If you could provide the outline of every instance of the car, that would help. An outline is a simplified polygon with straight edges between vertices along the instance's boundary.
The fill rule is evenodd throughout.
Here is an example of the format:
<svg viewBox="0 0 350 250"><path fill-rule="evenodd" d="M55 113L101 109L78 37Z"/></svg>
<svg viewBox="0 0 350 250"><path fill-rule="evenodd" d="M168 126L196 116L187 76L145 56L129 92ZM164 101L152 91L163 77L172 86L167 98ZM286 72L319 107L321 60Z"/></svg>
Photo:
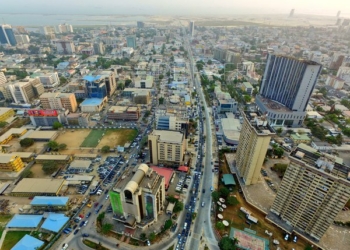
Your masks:
<svg viewBox="0 0 350 250"><path fill-rule="evenodd" d="M108 194L105 199L108 200L109 196Z"/></svg>
<svg viewBox="0 0 350 250"><path fill-rule="evenodd" d="M87 226L88 222L88 220L86 220L83 225L84 227Z"/></svg>
<svg viewBox="0 0 350 250"><path fill-rule="evenodd" d="M289 234L285 234L284 240L288 241L289 239Z"/></svg>
<svg viewBox="0 0 350 250"><path fill-rule="evenodd" d="M151 245L149 240L146 241L148 247L149 246Z"/></svg>
<svg viewBox="0 0 350 250"><path fill-rule="evenodd" d="M85 222L83 221L81 221L79 225L79 227L82 227L83 226Z"/></svg>
<svg viewBox="0 0 350 250"><path fill-rule="evenodd" d="M82 214L79 215L80 218L84 218L84 215Z"/></svg>
<svg viewBox="0 0 350 250"><path fill-rule="evenodd" d="M214 189L212 185L210 189L212 192Z"/></svg>
<svg viewBox="0 0 350 250"><path fill-rule="evenodd" d="M96 202L94 205L94 207L97 207L99 204L99 202Z"/></svg>
<svg viewBox="0 0 350 250"><path fill-rule="evenodd" d="M204 190L203 188L202 193L205 193L205 189Z"/></svg>
<svg viewBox="0 0 350 250"><path fill-rule="evenodd" d="M89 212L86 216L86 218L89 218L91 214L91 212Z"/></svg>
<svg viewBox="0 0 350 250"><path fill-rule="evenodd" d="M296 234L293 238L293 242L296 243L297 242L297 238Z"/></svg>
<svg viewBox="0 0 350 250"><path fill-rule="evenodd" d="M79 228L74 231L74 235L75 235L79 232L80 228Z"/></svg>
<svg viewBox="0 0 350 250"><path fill-rule="evenodd" d="M68 248L68 244L66 243L64 243L62 247L62 250L66 250Z"/></svg>
<svg viewBox="0 0 350 250"><path fill-rule="evenodd" d="M89 234L85 233L81 235L84 237L89 237Z"/></svg>
<svg viewBox="0 0 350 250"><path fill-rule="evenodd" d="M205 202L202 202L201 206L204 207L205 206Z"/></svg>

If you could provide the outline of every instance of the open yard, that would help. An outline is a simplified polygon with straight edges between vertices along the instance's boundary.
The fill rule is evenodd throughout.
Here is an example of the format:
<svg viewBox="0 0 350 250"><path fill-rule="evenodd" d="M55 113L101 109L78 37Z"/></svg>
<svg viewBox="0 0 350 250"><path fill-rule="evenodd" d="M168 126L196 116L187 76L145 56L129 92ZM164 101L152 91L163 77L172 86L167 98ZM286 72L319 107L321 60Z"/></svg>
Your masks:
<svg viewBox="0 0 350 250"><path fill-rule="evenodd" d="M28 231L8 231L6 235L2 246L1 249L4 250L11 250L13 246L17 244L19 240L21 240L25 235L31 233Z"/></svg>
<svg viewBox="0 0 350 250"><path fill-rule="evenodd" d="M35 164L30 168L30 172L31 171L33 175L32 178L45 178L48 176L43 172L42 168L42 164Z"/></svg>
<svg viewBox="0 0 350 250"><path fill-rule="evenodd" d="M99 140L104 136L106 131L102 130L91 130L91 131L85 139L80 146L83 147L95 147L99 144Z"/></svg>

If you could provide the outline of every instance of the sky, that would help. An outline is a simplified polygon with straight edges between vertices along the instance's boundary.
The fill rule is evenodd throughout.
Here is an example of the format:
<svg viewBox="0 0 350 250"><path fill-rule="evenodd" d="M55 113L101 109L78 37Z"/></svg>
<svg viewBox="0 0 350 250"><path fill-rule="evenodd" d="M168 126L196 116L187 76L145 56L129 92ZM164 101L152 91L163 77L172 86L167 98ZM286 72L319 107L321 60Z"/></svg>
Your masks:
<svg viewBox="0 0 350 250"><path fill-rule="evenodd" d="M288 14L291 9L295 8L295 14L314 14L335 16L338 10L344 11L343 15L349 15L350 11L350 4L349 0L295 0L291 1L287 0L211 0L1 0L0 10L0 14L11 13L55 14L94 14L98 15L105 14L113 14L118 15L122 14L129 15L172 15L195 16L208 15L219 16L255 14Z"/></svg>

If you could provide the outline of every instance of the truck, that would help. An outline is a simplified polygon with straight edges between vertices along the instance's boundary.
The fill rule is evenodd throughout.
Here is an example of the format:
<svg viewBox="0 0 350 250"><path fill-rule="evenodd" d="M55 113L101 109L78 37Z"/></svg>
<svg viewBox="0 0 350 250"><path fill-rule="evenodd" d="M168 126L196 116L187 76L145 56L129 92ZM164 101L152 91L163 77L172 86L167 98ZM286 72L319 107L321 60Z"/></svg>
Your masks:
<svg viewBox="0 0 350 250"><path fill-rule="evenodd" d="M247 216L251 215L251 212L245 208L243 207L241 207L240 210L241 211Z"/></svg>
<svg viewBox="0 0 350 250"><path fill-rule="evenodd" d="M249 221L254 223L257 224L258 220L258 219L250 215L247 215L246 217L248 221L249 219Z"/></svg>

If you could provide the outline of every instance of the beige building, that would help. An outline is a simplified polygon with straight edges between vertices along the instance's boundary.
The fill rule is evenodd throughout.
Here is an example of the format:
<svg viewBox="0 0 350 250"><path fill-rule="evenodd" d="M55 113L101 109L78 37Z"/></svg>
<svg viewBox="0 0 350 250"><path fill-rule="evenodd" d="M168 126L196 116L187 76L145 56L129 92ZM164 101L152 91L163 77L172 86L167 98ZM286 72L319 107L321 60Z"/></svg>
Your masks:
<svg viewBox="0 0 350 250"><path fill-rule="evenodd" d="M187 146L187 141L184 134L182 132L178 131L154 130L148 136L148 143L150 154L150 162L157 165L159 164L170 165L182 165L184 161L184 157Z"/></svg>
<svg viewBox="0 0 350 250"><path fill-rule="evenodd" d="M17 82L13 84L8 85L8 87L11 93L13 99L15 103L30 103L35 98L39 96L43 93L44 93L44 86L43 86L38 78L33 78L35 79L30 79L27 81L23 81Z"/></svg>
<svg viewBox="0 0 350 250"><path fill-rule="evenodd" d="M40 99L43 109L56 109L58 110L67 109L71 112L75 113L78 107L75 95L72 93L63 93L57 92L55 93L45 93L40 96Z"/></svg>
<svg viewBox="0 0 350 250"><path fill-rule="evenodd" d="M115 215L113 218L124 223L125 226L133 228L138 227L142 228L158 220L158 215L162 213L165 209L164 205L165 199L165 182L164 177L159 174L145 164L141 164L133 169L133 171L119 179L119 180L110 192L110 199L112 208Z"/></svg>
<svg viewBox="0 0 350 250"><path fill-rule="evenodd" d="M108 110L107 115L108 119L119 120L125 120L125 121L129 120L136 121L139 119L140 115L140 111L138 107L134 107L118 106L113 106Z"/></svg>
<svg viewBox="0 0 350 250"><path fill-rule="evenodd" d="M350 183L349 179L350 173L350 168L344 164L342 159L332 155L324 154L320 154L314 149L304 144L300 144L289 156L290 162L278 190L277 195L274 201L267 218L274 223L283 228L288 232L292 233L293 231L304 235L310 239L317 242L319 241L350 198Z"/></svg>
<svg viewBox="0 0 350 250"><path fill-rule="evenodd" d="M265 117L258 115L260 114L249 112L245 112L243 116L243 121L242 128L240 132L239 142L237 150L236 159L236 165L239 175L243 178L245 185L249 185L257 183L260 177L260 171L264 161L268 147L270 142L271 136L275 134L273 130L269 126Z"/></svg>

